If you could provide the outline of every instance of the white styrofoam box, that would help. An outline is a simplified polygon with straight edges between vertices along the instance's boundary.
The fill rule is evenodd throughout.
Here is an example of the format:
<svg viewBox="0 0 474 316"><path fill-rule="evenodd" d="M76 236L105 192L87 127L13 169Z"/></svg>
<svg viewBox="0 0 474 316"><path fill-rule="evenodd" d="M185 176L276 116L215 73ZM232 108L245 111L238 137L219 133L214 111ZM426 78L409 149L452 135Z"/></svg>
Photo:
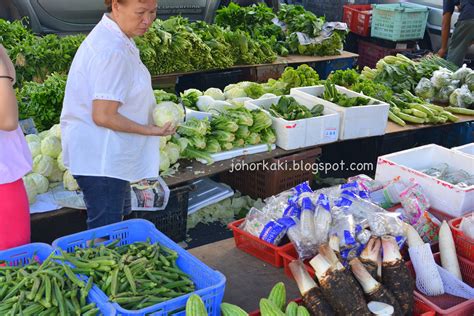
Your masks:
<svg viewBox="0 0 474 316"><path fill-rule="evenodd" d="M470 173L474 173L474 158L437 145L431 144L378 157L375 179L382 182L389 181L399 176L403 180L407 181L413 179L421 185L431 204L434 209L442 211L455 217L459 217L468 212L474 211L474 186L463 188L459 187L425 174L421 171L442 163L446 163L451 167L457 169L462 169Z"/></svg>
<svg viewBox="0 0 474 316"><path fill-rule="evenodd" d="M464 154L468 155L472 157L474 157L474 142L472 143L457 147L453 147L452 150L455 151L460 152Z"/></svg>
<svg viewBox="0 0 474 316"><path fill-rule="evenodd" d="M211 157L214 161L215 162L234 158L240 156L245 155L249 155L263 152L267 151L271 151L275 149L276 148L275 144L270 145L266 144L260 144L258 145L253 145L245 147L232 149L230 150L211 154Z"/></svg>
<svg viewBox="0 0 474 316"><path fill-rule="evenodd" d="M225 199L234 195L233 189L229 186L225 184L216 182L207 177L193 181L192 184L197 188L189 193L188 204L188 215L192 214L201 209L212 204L217 203Z"/></svg>
<svg viewBox="0 0 474 316"><path fill-rule="evenodd" d="M276 143L278 147L288 150L335 142L339 133L339 113L325 106L322 116L310 118L291 121L271 116L267 111L272 104L276 104L279 101L280 97L270 98L246 101L245 105L250 108L260 108L266 112L272 117L272 126L276 133L277 139ZM293 96L298 103L305 106L310 109L319 103L297 96Z"/></svg>
<svg viewBox="0 0 474 316"><path fill-rule="evenodd" d="M326 107L334 110L340 113L340 118L341 122L339 132L339 139L342 140L381 135L385 134L389 110L388 104L336 85L338 91L351 97L355 97L359 96L371 99L372 101L370 105L353 107L343 107L318 97L323 94L325 88L322 84L317 86L294 88L289 92L293 96L299 96L305 99L322 104Z"/></svg>

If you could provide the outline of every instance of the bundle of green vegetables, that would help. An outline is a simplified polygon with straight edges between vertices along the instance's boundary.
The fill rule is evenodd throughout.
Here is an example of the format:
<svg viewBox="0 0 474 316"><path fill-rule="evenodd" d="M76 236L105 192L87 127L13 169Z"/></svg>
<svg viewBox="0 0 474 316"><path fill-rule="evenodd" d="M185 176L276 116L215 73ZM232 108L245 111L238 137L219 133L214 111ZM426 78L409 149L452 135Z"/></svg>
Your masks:
<svg viewBox="0 0 474 316"><path fill-rule="evenodd" d="M431 77L434 71L438 70L441 66L454 72L458 67L450 63L437 56L431 55L421 58L420 61L414 61L401 54L397 54L396 56L387 56L377 62L375 70L368 67L364 67L362 74L363 79L375 81L386 85L392 89L395 93L401 93L406 90L414 92L416 86L422 77Z"/></svg>
<svg viewBox="0 0 474 316"><path fill-rule="evenodd" d="M324 110L324 106L320 104L316 104L310 109L307 107L298 103L293 97L289 96L282 96L276 104L272 104L268 110L271 115L278 118L282 118L290 121L309 118L321 116Z"/></svg>
<svg viewBox="0 0 474 316"><path fill-rule="evenodd" d="M331 102L344 107L351 107L368 105L372 101L368 98L358 96L356 97L351 97L345 94L341 93L336 89L335 85L328 81L326 81L323 94L322 93L322 98L327 101Z"/></svg>

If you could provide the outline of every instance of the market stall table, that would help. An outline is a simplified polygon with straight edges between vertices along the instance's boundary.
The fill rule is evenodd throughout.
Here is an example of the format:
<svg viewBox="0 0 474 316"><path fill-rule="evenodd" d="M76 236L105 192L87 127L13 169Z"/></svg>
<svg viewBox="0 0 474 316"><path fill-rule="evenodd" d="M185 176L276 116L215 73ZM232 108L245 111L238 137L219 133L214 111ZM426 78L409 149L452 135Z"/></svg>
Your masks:
<svg viewBox="0 0 474 316"><path fill-rule="evenodd" d="M276 283L281 281L285 283L287 294L287 299L290 300L300 297L298 289L295 282L286 277L282 268L276 268L236 248L234 240L232 238L191 249L188 251L209 266L223 273L227 278L224 302L235 304L239 306L248 312L258 309L260 298L267 297L271 289Z"/></svg>

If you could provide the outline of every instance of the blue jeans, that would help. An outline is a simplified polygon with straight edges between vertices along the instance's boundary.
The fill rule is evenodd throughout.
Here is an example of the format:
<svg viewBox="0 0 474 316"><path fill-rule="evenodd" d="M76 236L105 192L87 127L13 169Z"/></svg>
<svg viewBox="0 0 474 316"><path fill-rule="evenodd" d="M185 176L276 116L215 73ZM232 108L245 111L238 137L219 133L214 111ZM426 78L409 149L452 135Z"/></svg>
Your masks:
<svg viewBox="0 0 474 316"><path fill-rule="evenodd" d="M109 177L91 176L78 176L74 176L83 194L87 210L87 223L88 229L95 228L110 224L116 223L122 221L123 216L131 214L131 199L130 182L123 180Z"/></svg>

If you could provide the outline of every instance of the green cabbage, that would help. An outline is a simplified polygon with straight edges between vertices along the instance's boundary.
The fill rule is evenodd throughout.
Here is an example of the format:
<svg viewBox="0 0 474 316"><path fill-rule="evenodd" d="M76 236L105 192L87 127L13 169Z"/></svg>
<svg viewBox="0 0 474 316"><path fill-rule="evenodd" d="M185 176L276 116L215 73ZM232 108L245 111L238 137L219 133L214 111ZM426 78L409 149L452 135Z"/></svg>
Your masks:
<svg viewBox="0 0 474 316"><path fill-rule="evenodd" d="M160 142L159 149L162 150L165 148L167 141L166 137L161 136L160 138Z"/></svg>
<svg viewBox="0 0 474 316"><path fill-rule="evenodd" d="M37 194L42 194L48 191L49 183L48 179L42 175L37 173L31 173L27 175L26 178L31 178L32 182L33 181L35 188Z"/></svg>
<svg viewBox="0 0 474 316"><path fill-rule="evenodd" d="M170 122L175 127L179 125L184 119L185 114L183 108L179 105L173 102L169 101L165 101L156 105L153 111L153 118L155 125L159 127L163 127L166 123Z"/></svg>
<svg viewBox="0 0 474 316"><path fill-rule="evenodd" d="M166 151L160 151L160 163L159 170L163 172L169 169L171 164L170 161L170 160Z"/></svg>
<svg viewBox="0 0 474 316"><path fill-rule="evenodd" d="M49 131L50 131L49 135L57 137L57 138L61 139L61 133L60 124L56 124L52 126Z"/></svg>
<svg viewBox="0 0 474 316"><path fill-rule="evenodd" d="M192 89L188 89L183 92L183 96L186 96L192 93L196 93L198 96L202 96L203 94L200 90L191 88Z"/></svg>
<svg viewBox="0 0 474 316"><path fill-rule="evenodd" d="M41 153L55 159L58 157L62 150L61 144L61 140L58 138L54 136L48 136L41 141Z"/></svg>
<svg viewBox="0 0 474 316"><path fill-rule="evenodd" d="M27 144L31 153L32 157L33 158L41 154L41 143L39 142L31 141L27 143Z"/></svg>
<svg viewBox="0 0 474 316"><path fill-rule="evenodd" d="M449 104L453 106L467 108L474 104L474 97L472 93L468 89L467 85L463 85L462 87L455 90L451 94L449 98Z"/></svg>
<svg viewBox="0 0 474 316"><path fill-rule="evenodd" d="M225 98L224 94L220 89L216 88L208 88L204 93L205 96L210 96L215 100L221 100L221 101L225 100Z"/></svg>
<svg viewBox="0 0 474 316"><path fill-rule="evenodd" d="M50 182L52 183L57 182L61 182L63 179L63 171L61 171L58 165L57 160L54 160L52 170L49 176L47 177Z"/></svg>
<svg viewBox="0 0 474 316"><path fill-rule="evenodd" d="M180 146L177 145L171 142L167 143L164 149L164 152L165 150L170 161L170 164L173 164L177 162L180 156Z"/></svg>
<svg viewBox="0 0 474 316"><path fill-rule="evenodd" d="M474 72L468 74L465 79L465 83L468 87L471 92L474 92Z"/></svg>
<svg viewBox="0 0 474 316"><path fill-rule="evenodd" d="M34 134L29 134L25 136L25 138L27 142L27 143L34 142L39 142L39 143L41 142L41 138L38 135Z"/></svg>
<svg viewBox="0 0 474 316"><path fill-rule="evenodd" d="M208 139L205 150L210 153L216 153L221 151L221 147L218 141L214 138L209 138L211 139Z"/></svg>
<svg viewBox="0 0 474 316"><path fill-rule="evenodd" d="M238 98L247 97L247 95L244 89L239 87L234 87L234 88L227 90L224 94L226 99L233 99Z"/></svg>
<svg viewBox="0 0 474 316"><path fill-rule="evenodd" d="M432 83L429 79L425 78L422 78L416 87L415 90L416 95L423 99L431 99L434 97L435 91L434 87Z"/></svg>
<svg viewBox="0 0 474 316"><path fill-rule="evenodd" d="M23 179L24 184L25 188L28 198L29 204L33 204L36 200L37 193L36 188L36 184L33 179L33 178L26 176Z"/></svg>
<svg viewBox="0 0 474 316"><path fill-rule="evenodd" d="M65 189L71 191L76 191L80 189L79 186L77 182L71 174L69 170L68 170L64 173L63 178L63 184Z"/></svg>
<svg viewBox="0 0 474 316"><path fill-rule="evenodd" d="M64 164L63 157L63 153L61 152L58 157L57 160L58 168L62 171L64 172L67 169Z"/></svg>
<svg viewBox="0 0 474 316"><path fill-rule="evenodd" d="M42 140L48 136L49 136L50 132L49 130L45 130L45 131L40 132L38 135L41 140Z"/></svg>
<svg viewBox="0 0 474 316"><path fill-rule="evenodd" d="M49 156L40 154L33 159L33 168L32 168L34 173L38 173L46 177L49 177L53 171L55 160Z"/></svg>

